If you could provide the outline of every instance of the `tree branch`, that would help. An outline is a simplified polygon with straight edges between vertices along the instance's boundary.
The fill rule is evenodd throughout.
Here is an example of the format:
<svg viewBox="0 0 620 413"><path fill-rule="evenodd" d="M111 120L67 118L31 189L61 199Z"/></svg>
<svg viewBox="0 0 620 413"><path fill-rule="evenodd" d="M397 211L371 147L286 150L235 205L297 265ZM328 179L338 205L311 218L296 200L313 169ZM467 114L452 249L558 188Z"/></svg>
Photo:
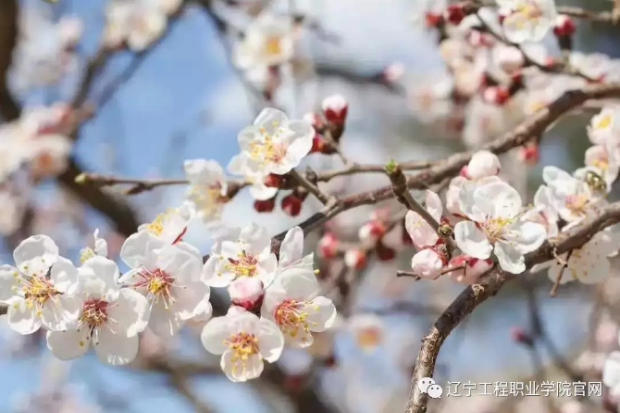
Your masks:
<svg viewBox="0 0 620 413"><path fill-rule="evenodd" d="M436 361L442 344L447 337L476 307L499 291L504 284L517 276L498 270L494 270L485 278L489 281L483 285L473 285L464 290L437 320L430 332L423 340L422 346L418 354L412 380L411 395L407 407L406 413L425 413L428 396L417 389L417 381L425 377L432 377ZM529 269L534 265L554 258L554 249L559 254L579 248L589 241L599 231L616 223L620 222L620 202L616 202L600 210L597 216L583 223L569 232L563 234L552 242L547 242L537 250L526 256L526 265Z"/></svg>

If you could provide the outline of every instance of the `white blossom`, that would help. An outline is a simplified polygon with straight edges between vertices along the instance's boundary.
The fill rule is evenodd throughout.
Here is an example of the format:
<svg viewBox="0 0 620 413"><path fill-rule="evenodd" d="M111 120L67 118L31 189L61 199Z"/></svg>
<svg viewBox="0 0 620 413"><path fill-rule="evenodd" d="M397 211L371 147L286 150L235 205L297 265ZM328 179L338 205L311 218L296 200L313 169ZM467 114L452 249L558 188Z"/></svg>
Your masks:
<svg viewBox="0 0 620 413"><path fill-rule="evenodd" d="M605 145L609 140L620 141L620 106L609 106L603 108L600 112L591 119L590 124L587 128L588 135L592 143L596 145Z"/></svg>
<svg viewBox="0 0 620 413"><path fill-rule="evenodd" d="M206 324L201 335L201 340L205 349L211 353L222 356L220 365L227 377L234 382L243 382L259 377L264 368L264 360L271 363L275 362L281 355L284 343L284 339L277 325L269 320L260 317L233 306L226 316L216 317Z"/></svg>
<svg viewBox="0 0 620 413"><path fill-rule="evenodd" d="M101 256L107 258L108 256L108 247L107 242L103 239L99 237L99 229L96 229L93 234L94 240L94 248L88 247L83 248L80 252L80 261L83 263L89 259L95 256Z"/></svg>
<svg viewBox="0 0 620 413"><path fill-rule="evenodd" d="M460 208L471 221L462 221L456 224L454 231L457 245L464 253L478 259L489 259L493 250L503 270L515 274L522 273L525 269L524 255L537 249L543 242L547 235L544 227L540 224L520 220L522 203L519 193L506 182L496 182L469 185L464 187L460 197Z"/></svg>
<svg viewBox="0 0 620 413"><path fill-rule="evenodd" d="M280 65L289 62L293 57L295 49L295 39L291 20L287 17L280 17L270 14L265 13L255 18L245 31L244 37L235 46L233 52L233 60L238 67L245 70L250 69L267 67Z"/></svg>
<svg viewBox="0 0 620 413"><path fill-rule="evenodd" d="M120 282L145 296L149 301L151 314L148 327L161 337L166 338L174 336L187 320L202 315L210 316L212 309L209 301L210 293L210 288L202 279L202 259L199 251L188 243L178 242L173 245L167 244L146 231L142 231L132 235L125 242L121 250L120 257L133 269L121 277Z"/></svg>
<svg viewBox="0 0 620 413"><path fill-rule="evenodd" d="M534 197L534 207L525 212L522 217L522 220L526 221L537 222L545 227L548 237L551 238L557 236L559 231L558 226L559 215L553 197L551 189L544 185L542 185L537 191Z"/></svg>
<svg viewBox="0 0 620 413"><path fill-rule="evenodd" d="M226 287L234 280L240 277L258 277L263 283L265 287L272 283L278 263L275 254L271 253L271 240L266 228L252 224L242 229L231 229L216 240L212 248L210 256L203 268L202 275L207 284L213 287Z"/></svg>
<svg viewBox="0 0 620 413"><path fill-rule="evenodd" d="M290 121L284 112L271 108L266 108L259 115L252 125L242 130L237 137L242 152L233 158L228 166L229 171L234 174L240 175L255 179L259 179L271 173L279 175L286 174L299 165L301 161L309 152L312 147L312 143L315 132L311 124L304 120Z"/></svg>
<svg viewBox="0 0 620 413"><path fill-rule="evenodd" d="M149 317L149 307L145 298L131 289L121 289L118 284L119 272L115 262L103 257L93 257L77 270L79 274L75 297L79 302L79 316L72 327L64 331L47 331L47 346L56 357L65 360L75 359L85 354L89 347L93 346L98 358L102 361L114 365L122 365L131 362L138 354L139 340L138 334L146 328Z"/></svg>
<svg viewBox="0 0 620 413"><path fill-rule="evenodd" d="M300 267L289 267L281 272L273 283L266 291L261 313L263 317L273 320L283 333L287 343L297 347L308 347L313 343L312 332L320 332L330 328L336 316L336 308L330 299L319 295L320 291L320 286L313 271Z"/></svg>
<svg viewBox="0 0 620 413"><path fill-rule="evenodd" d="M224 175L223 169L219 163L213 160L194 159L184 161L184 166L186 177L189 182L190 186L187 192L187 199L193 204L194 208L203 221L208 224L221 219L224 204L228 201L227 197L228 185Z"/></svg>
<svg viewBox="0 0 620 413"><path fill-rule="evenodd" d="M312 253L303 256L304 246L304 233L302 229L296 226L287 231L280 245L278 268L281 270L293 266L306 268L312 272L314 268L314 254Z"/></svg>
<svg viewBox="0 0 620 413"><path fill-rule="evenodd" d="M160 214L150 223L141 225L138 229L139 232L148 232L156 238L169 245L180 241L187 230L187 226L193 217L195 212L190 203L183 203L180 207L168 209L166 212Z"/></svg>
<svg viewBox="0 0 620 413"><path fill-rule="evenodd" d="M577 179L559 168L548 166L543 169L543 179L550 189L550 195L561 218L573 225L577 224L587 217L591 212L593 207L604 202L604 193L593 189L584 179Z"/></svg>
<svg viewBox="0 0 620 413"><path fill-rule="evenodd" d="M137 52L143 51L159 38L164 32L167 26L168 15L176 11L180 5L180 0L134 0L130 1L120 0L113 0L108 5L106 11L106 18L107 22L104 37L104 41L107 46L112 48L119 47L124 41L133 50Z"/></svg>
<svg viewBox="0 0 620 413"><path fill-rule="evenodd" d="M500 14L504 15L502 25L504 34L508 40L515 43L532 42L537 42L542 40L548 32L554 25L557 15L555 4L553 0L496 0L500 8Z"/></svg>
<svg viewBox="0 0 620 413"><path fill-rule="evenodd" d="M14 251L15 267L7 265L0 266L0 301L8 305L7 318L8 324L12 329L21 334L30 334L36 331L42 326L50 330L63 331L77 316L77 302L71 294L75 288L77 274L70 261L58 255L58 248L52 239L44 235L34 235L23 241Z"/></svg>

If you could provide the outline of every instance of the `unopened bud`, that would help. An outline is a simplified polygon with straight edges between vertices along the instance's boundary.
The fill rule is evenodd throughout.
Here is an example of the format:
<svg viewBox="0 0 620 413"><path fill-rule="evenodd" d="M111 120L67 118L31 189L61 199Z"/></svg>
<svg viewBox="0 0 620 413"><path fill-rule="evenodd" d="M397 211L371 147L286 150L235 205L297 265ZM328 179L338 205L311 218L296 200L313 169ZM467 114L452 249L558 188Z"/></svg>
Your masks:
<svg viewBox="0 0 620 413"><path fill-rule="evenodd" d="M558 15L555 22L553 31L556 36L561 37L569 36L573 35L576 29L575 23L571 17L567 15L561 15Z"/></svg>
<svg viewBox="0 0 620 413"><path fill-rule="evenodd" d="M338 125L342 125L345 121L348 113L348 104L345 98L341 95L334 95L324 99L322 103L322 108L324 115L328 122Z"/></svg>
<svg viewBox="0 0 620 413"><path fill-rule="evenodd" d="M371 246L375 245L378 240L385 235L387 229L385 225L382 221L377 220L373 220L365 224L359 229L358 234L360 240L364 245Z"/></svg>
<svg viewBox="0 0 620 413"><path fill-rule="evenodd" d="M254 208L257 212L261 213L265 213L272 212L275 207L275 197L267 200L255 200L254 203Z"/></svg>
<svg viewBox="0 0 620 413"><path fill-rule="evenodd" d="M500 85L501 86L491 86L484 89L483 94L483 99L488 103L498 105L500 106L506 103L510 97L510 93L508 88Z"/></svg>
<svg viewBox="0 0 620 413"><path fill-rule="evenodd" d="M304 120L312 125L314 129L318 131L319 130L324 126L324 122L322 118L319 114L312 112L308 112L310 113L306 113L303 117Z"/></svg>
<svg viewBox="0 0 620 413"><path fill-rule="evenodd" d="M454 25L459 25L466 15L464 8L462 4L457 3L455 4L449 4L444 14L445 20Z"/></svg>
<svg viewBox="0 0 620 413"><path fill-rule="evenodd" d="M326 232L318 243L318 251L320 256L326 259L332 258L336 256L338 252L338 247L339 243L335 235L330 232Z"/></svg>
<svg viewBox="0 0 620 413"><path fill-rule="evenodd" d="M264 291L262 283L257 277L242 277L230 283L228 290L232 303L236 306L241 307L249 311L252 311L260 307L264 295Z"/></svg>
<svg viewBox="0 0 620 413"><path fill-rule="evenodd" d="M281 185L283 179L281 175L272 174L268 174L263 180L264 185L268 187L275 188L279 188Z"/></svg>
<svg viewBox="0 0 620 413"><path fill-rule="evenodd" d="M375 251L377 255L377 258L381 261L388 261L393 260L396 256L396 250L392 248L387 246L381 241L377 242L377 243L375 247Z"/></svg>
<svg viewBox="0 0 620 413"><path fill-rule="evenodd" d="M361 269L365 267L367 261L365 252L359 249L349 249L345 254L344 261L346 266L350 268L357 269Z"/></svg>
<svg viewBox="0 0 620 413"><path fill-rule="evenodd" d="M427 27L437 27L441 24L443 23L443 18L441 14L429 12L425 12L425 23Z"/></svg>
<svg viewBox="0 0 620 413"><path fill-rule="evenodd" d="M301 213L302 201L298 196L294 194L290 194L282 199L281 206L282 210L292 217L297 216Z"/></svg>

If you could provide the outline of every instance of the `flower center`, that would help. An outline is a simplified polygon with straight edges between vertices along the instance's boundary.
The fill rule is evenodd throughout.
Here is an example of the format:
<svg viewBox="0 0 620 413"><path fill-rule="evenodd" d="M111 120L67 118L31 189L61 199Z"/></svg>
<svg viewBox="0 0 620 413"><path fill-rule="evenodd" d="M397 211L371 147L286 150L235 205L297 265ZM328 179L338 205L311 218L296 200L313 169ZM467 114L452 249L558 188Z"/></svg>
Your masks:
<svg viewBox="0 0 620 413"><path fill-rule="evenodd" d="M90 298L83 302L82 309L79 319L80 324L88 327L91 331L96 328L100 327L108 321L107 311L110 304L106 301L99 299ZM82 341L79 345L83 345Z"/></svg>
<svg viewBox="0 0 620 413"><path fill-rule="evenodd" d="M527 19L537 19L543 16L541 8L536 4L530 1L522 1L517 3L515 10L515 12L520 14Z"/></svg>
<svg viewBox="0 0 620 413"><path fill-rule="evenodd" d="M596 121L594 125L595 129L605 129L609 127L611 123L612 118L610 114L604 114Z"/></svg>
<svg viewBox="0 0 620 413"><path fill-rule="evenodd" d="M231 361L233 364L232 371L235 375L240 364L242 371L242 373L246 371L247 367L247 361L251 355L256 355L260 356L259 352L258 339L254 334L249 334L242 331L236 334L232 334L228 339L224 340L224 344L227 345L232 352Z"/></svg>
<svg viewBox="0 0 620 413"><path fill-rule="evenodd" d="M589 202L589 197L583 193L572 195L567 195L565 198L565 202L566 208L570 210L573 214L580 214L584 213L587 206Z"/></svg>
<svg viewBox="0 0 620 413"><path fill-rule="evenodd" d="M24 297L27 301L28 308L32 308L36 304L40 306L44 305L49 300L60 293L56 290L49 280L42 277L35 276L31 277L28 277L21 280L22 284L22 292L24 293ZM36 312L40 315L40 309Z"/></svg>
<svg viewBox="0 0 620 413"><path fill-rule="evenodd" d="M83 263L85 262L96 255L94 251L90 247L86 247L80 251L80 262Z"/></svg>
<svg viewBox="0 0 620 413"><path fill-rule="evenodd" d="M316 323L308 321L307 319L310 314L304 310L307 303L293 300L285 300L275 309L275 320L282 332L282 333L287 334L294 339L302 330L304 335L301 339L302 343L307 340L306 336L310 334L309 328L310 324L316 325Z"/></svg>
<svg viewBox="0 0 620 413"><path fill-rule="evenodd" d="M505 225L511 224L513 220L509 218L499 217L490 219L483 223L482 228L486 234L490 242L494 242L498 240L502 237Z"/></svg>
<svg viewBox="0 0 620 413"><path fill-rule="evenodd" d="M229 258L228 260L229 262L225 264L225 270L233 272L237 276L246 276L251 277L257 274L257 268L258 260L255 256L247 254L245 251L238 253L238 259Z"/></svg>
<svg viewBox="0 0 620 413"><path fill-rule="evenodd" d="M157 216L152 222L147 225L147 230L153 234L156 235L161 235L161 232L162 234L164 228L163 221L167 213L163 213L158 215Z"/></svg>
<svg viewBox="0 0 620 413"><path fill-rule="evenodd" d="M172 295L172 289L175 279L160 269L150 271L144 269L138 274L139 280L133 284L133 288L142 288L146 289L148 301L152 303L157 302L161 299L163 301L165 309L169 309L170 305L174 303L175 299Z"/></svg>
<svg viewBox="0 0 620 413"><path fill-rule="evenodd" d="M261 128L263 135L263 141L257 140L250 142L250 155L253 159L265 162L279 163L283 159L286 154L286 146L281 142L277 142Z"/></svg>
<svg viewBox="0 0 620 413"><path fill-rule="evenodd" d="M358 332L356 338L356 342L359 347L368 349L378 346L381 340L381 332L379 328L373 327L367 327Z"/></svg>
<svg viewBox="0 0 620 413"><path fill-rule="evenodd" d="M281 42L282 40L280 36L271 35L267 38L265 42L264 49L264 53L268 56L276 56L282 54L282 49Z"/></svg>

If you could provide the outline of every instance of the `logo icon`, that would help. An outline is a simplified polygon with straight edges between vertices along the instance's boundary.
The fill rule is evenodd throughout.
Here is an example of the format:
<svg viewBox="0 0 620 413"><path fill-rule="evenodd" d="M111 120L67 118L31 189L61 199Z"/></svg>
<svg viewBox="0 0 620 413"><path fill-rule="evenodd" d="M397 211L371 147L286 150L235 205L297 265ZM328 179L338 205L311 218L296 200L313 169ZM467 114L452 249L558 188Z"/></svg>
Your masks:
<svg viewBox="0 0 620 413"><path fill-rule="evenodd" d="M431 398L436 399L440 398L443 392L442 387L435 383L434 379L428 377L424 377L419 381L417 385L419 390L423 393L427 393Z"/></svg>

